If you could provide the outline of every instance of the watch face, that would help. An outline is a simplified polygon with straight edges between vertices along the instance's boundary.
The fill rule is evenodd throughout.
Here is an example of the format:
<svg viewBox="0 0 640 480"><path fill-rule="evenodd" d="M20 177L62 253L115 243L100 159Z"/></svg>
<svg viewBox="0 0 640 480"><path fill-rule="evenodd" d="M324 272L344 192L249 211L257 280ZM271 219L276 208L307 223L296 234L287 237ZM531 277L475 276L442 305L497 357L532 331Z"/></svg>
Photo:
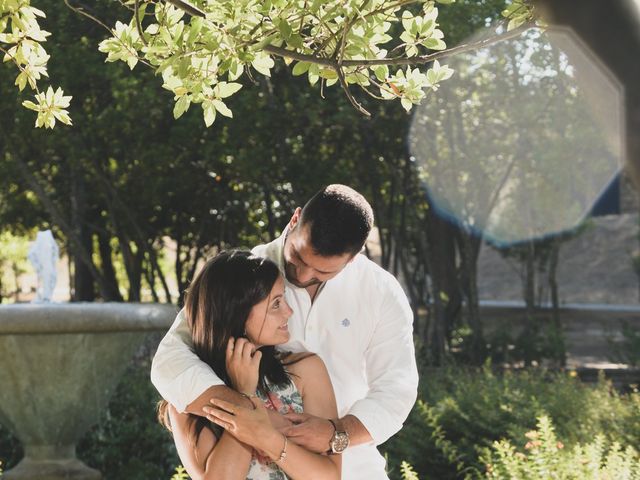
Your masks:
<svg viewBox="0 0 640 480"><path fill-rule="evenodd" d="M336 432L332 441L331 445L333 453L342 453L348 447L349 443L349 435L345 432Z"/></svg>

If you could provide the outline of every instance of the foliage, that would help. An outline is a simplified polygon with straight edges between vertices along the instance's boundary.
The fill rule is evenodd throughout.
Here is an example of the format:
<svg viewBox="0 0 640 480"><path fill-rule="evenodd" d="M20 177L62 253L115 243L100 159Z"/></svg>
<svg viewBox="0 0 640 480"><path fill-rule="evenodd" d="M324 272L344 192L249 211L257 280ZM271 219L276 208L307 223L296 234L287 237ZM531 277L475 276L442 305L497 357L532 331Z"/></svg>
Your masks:
<svg viewBox="0 0 640 480"><path fill-rule="evenodd" d="M78 457L90 466L98 469L103 473L105 480L115 480L125 478L133 480L143 480L169 478L179 460L171 436L156 420L156 406L159 396L148 379L149 363L144 359L132 364L125 374L101 419L79 442L76 449ZM10 469L18 463L23 453L18 441L0 425L0 458L6 459L6 467Z"/></svg>
<svg viewBox="0 0 640 480"><path fill-rule="evenodd" d="M325 89L319 97L320 87L306 88L307 78L290 75L290 69L278 61L271 70L271 77L257 76L253 87L242 89L227 102L238 118L233 122L219 122L206 130L199 110L189 108L176 123L172 120L171 103L150 68L132 76L123 62L104 65L104 58L95 48L105 32L55 1L40 0L38 5L48 13L47 21L58 28L50 39L50 71L79 101L69 108L75 120L73 135L59 129L45 133L26 128L31 116L17 107L20 103L10 82L0 79L0 123L3 157L0 163L0 223L16 228L51 228L73 262L75 300L138 301L146 291L149 300L176 301L176 290L163 288L175 278L178 292L183 292L201 258L222 247L254 245L278 236L293 208L300 205L322 185L333 182L349 183L371 200L380 232L383 267L410 280L408 293L415 308L425 308L433 297L429 266L441 258L437 247L456 241L457 233L445 242L435 238L431 228L425 230L425 217L433 217L405 143L410 118L398 102L380 102L365 97L361 103L375 115L368 120L353 110L338 89ZM459 1L440 10L438 20L452 43L460 43L499 18L505 0ZM119 12L109 0L91 2L91 13L109 24L116 24ZM161 258L166 245L176 248L178 256ZM401 22L391 26L393 36L402 32ZM80 294L80 285L89 285L86 297ZM0 74L6 80L12 72L5 69ZM427 337L428 329L420 327L420 335ZM453 306L455 294L447 288ZM465 278L463 270L452 275ZM431 278L442 275L440 268Z"/></svg>
<svg viewBox="0 0 640 480"><path fill-rule="evenodd" d="M408 110L424 98L427 90L437 90L439 83L452 75L452 70L436 61L447 51L443 32L438 27L438 11L435 1L415 0L397 2L382 0L278 1L218 2L196 0L191 4L181 0L164 2L121 0L122 5L134 11L128 22L117 21L112 29L84 8L66 5L110 30L112 36L101 42L99 47L107 56L107 61L123 61L132 69L141 62L163 76L164 86L174 94L174 117L179 118L193 102L201 105L205 124L212 125L218 113L229 118L233 115L225 100L243 86L236 81L245 74L251 79L253 71L269 77L275 64L273 57L282 57L288 65L295 61L292 75L306 75L311 86L319 81L324 85L340 84L353 106L363 113L369 114L350 92L349 85L356 85L375 99L400 99L404 108ZM48 56L41 45L49 34L39 29L36 17L44 17L44 12L30 6L30 0L1 0L0 5L0 47L5 53L5 61L12 59L20 71L16 84L22 89L27 82L35 89L40 76L45 75ZM24 105L38 112L37 126L53 127L56 120L71 123L66 110L69 100L60 89L58 94L35 95L37 103L29 102ZM529 2L519 0L503 11L509 28L516 28L533 19L533 8ZM444 5L454 0L437 0ZM401 29L391 28L395 24L401 25ZM11 33L3 33L11 26Z"/></svg>
<svg viewBox="0 0 640 480"><path fill-rule="evenodd" d="M41 29L37 19L46 17L44 12L30 5L30 0L0 0L0 52L4 53L3 62L14 62L19 72L15 80L15 84L21 92L27 85L36 92L35 98L37 103L26 101L22 105L38 112L36 127L53 128L57 120L70 126L71 120L66 109L69 105L71 97L65 96L60 88L54 91L50 85L45 94L39 90L38 83L43 77L48 77L47 64L49 57L42 44L51 33Z"/></svg>
<svg viewBox="0 0 640 480"><path fill-rule="evenodd" d="M2 469L10 469L17 464L24 454L22 446L16 438L0 423L0 458L2 458Z"/></svg>
<svg viewBox="0 0 640 480"><path fill-rule="evenodd" d="M179 462L171 436L156 420L156 405L159 399L158 395L148 378L149 364L145 361L138 365L132 366L124 376L99 424L92 428L79 443L77 449L78 457L89 465L98 469L105 475L105 480L126 478L133 480L147 480L151 478L167 478Z"/></svg>
<svg viewBox="0 0 640 480"><path fill-rule="evenodd" d="M190 480L190 478L185 469L182 465L180 465L176 467L175 472L171 478L171 480Z"/></svg>
<svg viewBox="0 0 640 480"><path fill-rule="evenodd" d="M618 442L609 444L602 435L597 435L594 440L585 445L577 444L571 449L567 448L557 439L552 421L545 415L538 417L537 428L524 434L528 440L524 447L524 451L519 451L508 439L494 443L491 453L483 458L487 463L487 478L498 480L536 479L545 480L551 478L561 480L581 480L636 479L640 478L640 457L635 449L629 445L624 450Z"/></svg>
<svg viewBox="0 0 640 480"><path fill-rule="evenodd" d="M391 479L412 478L413 472L423 480L432 479L441 480L484 477L488 455L495 455L494 442L505 440L521 451L529 440L525 435L536 427L537 419L544 413L551 419L567 454L578 444L586 448L598 435L602 436L603 445L619 444L622 452L628 447L640 449L640 394L636 391L626 394L618 394L605 379L593 386L583 384L572 374L537 371L521 371L496 374L487 367L481 370L455 368L421 369L420 398L402 430L382 447L389 459ZM125 478L145 480L151 478L169 478L182 472L174 466L180 464L170 434L160 427L155 417L156 392L148 380L148 361L143 359L129 369L99 423L78 444L78 456L89 465L103 471L106 480ZM22 454L7 449L12 441L0 427L0 455L10 469Z"/></svg>
<svg viewBox="0 0 640 480"><path fill-rule="evenodd" d="M504 319L488 322L489 319L483 318L485 326L491 325L485 332L486 347L485 351L486 359L492 364L507 367L516 367L524 365L563 365L566 351L563 331L559 330L550 317L538 315L532 319ZM472 331L466 324L453 331L449 361L454 362L458 365L472 365L472 354L470 346ZM518 324L517 320L524 321L525 326Z"/></svg>
<svg viewBox="0 0 640 480"><path fill-rule="evenodd" d="M621 332L623 339L619 342L615 342L611 339L607 340L611 349L612 355L611 353L612 360L626 364L632 367L636 367L640 366L640 329L634 328L628 321L621 321Z"/></svg>
<svg viewBox="0 0 640 480"><path fill-rule="evenodd" d="M482 477L485 473L485 462L483 458L496 441L507 440L521 449L525 446L524 435L535 427L537 419L542 414L548 415L556 426L559 437L568 448L590 442L598 435L602 435L608 444L618 443L624 447L640 448L640 394L636 391L629 394L618 394L604 378L595 386L582 384L574 374L548 372L537 370L494 373L488 366L480 370L456 368L422 369L419 399L401 431L382 447L388 454L392 478L401 479L398 468L402 460L406 460L423 479L436 479L440 480Z"/></svg>
<svg viewBox="0 0 640 480"><path fill-rule="evenodd" d="M400 466L400 470L402 475L402 480L419 480L418 476L413 468L410 464L405 461L403 461Z"/></svg>
<svg viewBox="0 0 640 480"><path fill-rule="evenodd" d="M18 278L22 273L26 272L29 267L27 258L29 247L29 239L25 236L15 235L9 231L4 231L0 233L0 303L4 297L6 297L12 294L18 297L20 286L19 288ZM7 280L13 276L13 291L8 290Z"/></svg>
<svg viewBox="0 0 640 480"><path fill-rule="evenodd" d="M638 278L639 286L640 288L640 249L635 249L631 255L631 261L633 269L635 273ZM640 229L636 237L640 244ZM640 293L640 289L639 287L639 291Z"/></svg>

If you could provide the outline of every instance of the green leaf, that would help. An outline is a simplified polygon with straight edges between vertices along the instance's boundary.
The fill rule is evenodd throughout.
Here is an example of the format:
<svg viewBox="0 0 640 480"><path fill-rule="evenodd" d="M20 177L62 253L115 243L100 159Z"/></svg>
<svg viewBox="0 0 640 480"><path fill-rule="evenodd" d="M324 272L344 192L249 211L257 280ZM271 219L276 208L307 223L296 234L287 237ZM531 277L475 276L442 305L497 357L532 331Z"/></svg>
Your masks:
<svg viewBox="0 0 640 480"><path fill-rule="evenodd" d="M275 64L272 58L268 55L262 52L259 52L255 59L251 63L253 67L260 73L268 77L271 77L270 70Z"/></svg>
<svg viewBox="0 0 640 480"><path fill-rule="evenodd" d="M242 85L238 83L234 83L220 82L214 88L214 95L219 98L226 98L234 94L242 88Z"/></svg>
<svg viewBox="0 0 640 480"><path fill-rule="evenodd" d="M175 119L180 118L188 109L190 105L190 99L188 95L182 95L174 105L173 114Z"/></svg>
<svg viewBox="0 0 640 480"><path fill-rule="evenodd" d="M278 19L277 23L277 27L284 39L288 41L290 39L292 32L292 28L290 24L288 23L286 19Z"/></svg>
<svg viewBox="0 0 640 480"><path fill-rule="evenodd" d="M31 101L23 101L22 104L25 108L36 111L40 110L39 109L38 105L37 105Z"/></svg>
<svg viewBox="0 0 640 480"><path fill-rule="evenodd" d="M305 73L309 70L310 64L309 62L299 62L294 65L294 66L292 70L292 74L295 76L303 75Z"/></svg>
<svg viewBox="0 0 640 480"><path fill-rule="evenodd" d="M288 45L292 46L292 47L300 49L304 47L304 43L303 39L301 35L297 33L293 33L289 38L287 41Z"/></svg>
<svg viewBox="0 0 640 480"><path fill-rule="evenodd" d="M216 115L216 110L213 105L211 101L206 101L202 103L204 121L206 126L209 127L214 123Z"/></svg>
<svg viewBox="0 0 640 480"><path fill-rule="evenodd" d="M433 50L442 50L446 49L446 45L445 42L437 38L428 38L421 42L425 47L430 49Z"/></svg>
<svg viewBox="0 0 640 480"><path fill-rule="evenodd" d="M186 41L190 44L194 42L198 37L201 31L204 24L204 19L197 17L193 17L190 23L190 29L189 34Z"/></svg>
<svg viewBox="0 0 640 480"><path fill-rule="evenodd" d="M212 102L216 110L221 114L229 118L232 118L233 116L232 112L223 101L215 99Z"/></svg>
<svg viewBox="0 0 640 480"><path fill-rule="evenodd" d="M137 64L138 62L138 60L137 56L133 55L129 55L127 59L127 64L132 71Z"/></svg>
<svg viewBox="0 0 640 480"><path fill-rule="evenodd" d="M389 74L389 71L388 66L384 65L380 65L373 68L373 71L377 79L381 82L385 82Z"/></svg>
<svg viewBox="0 0 640 480"><path fill-rule="evenodd" d="M402 16L402 24L405 31L410 31L413 24L413 15L408 10L404 10Z"/></svg>

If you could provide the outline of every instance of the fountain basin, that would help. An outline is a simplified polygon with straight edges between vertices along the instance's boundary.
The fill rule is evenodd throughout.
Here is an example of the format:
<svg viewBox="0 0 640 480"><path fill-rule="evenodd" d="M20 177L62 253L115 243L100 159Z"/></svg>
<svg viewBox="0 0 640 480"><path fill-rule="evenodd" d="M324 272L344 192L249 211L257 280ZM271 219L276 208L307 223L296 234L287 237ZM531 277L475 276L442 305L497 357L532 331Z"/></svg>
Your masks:
<svg viewBox="0 0 640 480"><path fill-rule="evenodd" d="M176 306L153 304L98 303L50 304L21 304L0 306L0 417L0 421L21 441L26 455L15 468L4 473L6 480L97 480L103 477L99 472L86 466L75 457L75 445L80 438L99 418L107 406L109 399L135 351L149 332L166 331L175 319Z"/></svg>

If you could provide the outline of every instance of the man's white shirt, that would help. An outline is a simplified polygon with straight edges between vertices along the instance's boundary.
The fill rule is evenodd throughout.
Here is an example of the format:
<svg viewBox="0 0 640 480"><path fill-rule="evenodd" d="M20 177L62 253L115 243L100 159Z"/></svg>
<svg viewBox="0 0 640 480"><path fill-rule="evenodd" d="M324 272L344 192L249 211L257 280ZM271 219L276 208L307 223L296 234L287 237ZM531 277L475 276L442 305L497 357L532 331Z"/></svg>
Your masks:
<svg viewBox="0 0 640 480"><path fill-rule="evenodd" d="M318 354L326 364L336 396L339 416L355 415L373 437L374 443L350 447L343 455L343 480L387 480L384 459L375 447L400 430L416 399L418 378L414 351L412 325L413 316L405 294L395 277L359 253L340 273L325 283L313 302L305 289L296 287L285 280L285 297L294 312L287 323L292 339L280 349L291 351L310 351ZM151 380L162 396L181 411L211 386L223 384L212 370L193 353L190 331L184 313L180 312L171 328L160 344L152 364ZM273 242L253 248L253 253L273 260L284 273L284 234Z"/></svg>

